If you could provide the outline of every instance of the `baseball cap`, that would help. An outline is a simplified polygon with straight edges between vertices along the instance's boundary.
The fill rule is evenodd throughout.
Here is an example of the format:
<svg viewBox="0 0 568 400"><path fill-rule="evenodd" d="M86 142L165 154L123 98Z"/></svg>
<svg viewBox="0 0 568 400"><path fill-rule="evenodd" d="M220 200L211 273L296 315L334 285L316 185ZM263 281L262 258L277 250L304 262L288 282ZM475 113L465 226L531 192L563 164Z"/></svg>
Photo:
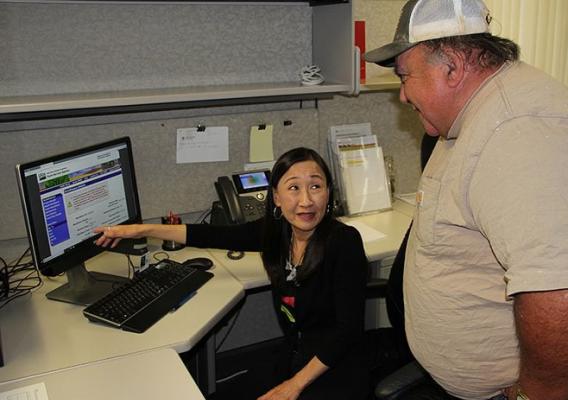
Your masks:
<svg viewBox="0 0 568 400"><path fill-rule="evenodd" d="M394 66L395 57L425 40L447 37L489 32L490 13L482 0L410 0L403 7L394 37L393 42L368 52L364 56L366 61L376 63L385 67L390 67Z"/></svg>

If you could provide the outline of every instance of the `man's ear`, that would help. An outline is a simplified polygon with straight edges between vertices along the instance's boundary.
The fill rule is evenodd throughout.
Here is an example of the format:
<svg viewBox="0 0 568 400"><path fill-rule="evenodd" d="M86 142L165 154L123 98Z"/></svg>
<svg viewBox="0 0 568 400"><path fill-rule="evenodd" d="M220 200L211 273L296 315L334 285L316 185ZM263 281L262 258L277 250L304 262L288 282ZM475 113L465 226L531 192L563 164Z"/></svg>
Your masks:
<svg viewBox="0 0 568 400"><path fill-rule="evenodd" d="M446 66L447 70L447 78L448 86L454 88L460 85L463 81L465 77L466 73L467 65L464 54L455 50L451 49L445 49L445 58L444 62Z"/></svg>

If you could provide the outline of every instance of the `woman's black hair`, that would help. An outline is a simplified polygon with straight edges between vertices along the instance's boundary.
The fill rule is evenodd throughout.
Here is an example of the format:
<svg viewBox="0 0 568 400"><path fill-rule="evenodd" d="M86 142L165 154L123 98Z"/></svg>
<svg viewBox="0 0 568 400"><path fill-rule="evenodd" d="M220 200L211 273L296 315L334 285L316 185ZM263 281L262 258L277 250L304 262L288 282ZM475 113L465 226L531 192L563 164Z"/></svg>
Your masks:
<svg viewBox="0 0 568 400"><path fill-rule="evenodd" d="M314 150L303 147L299 147L290 150L280 156L272 169L269 188L266 201L266 213L264 223L264 232L261 256L266 270L271 282L275 288L282 288L285 283L285 265L290 253L291 237L292 232L291 227L287 220L281 216L278 218L278 209L275 216L275 206L273 193L282 177L294 164L305 161L314 161L321 169L325 176L329 197L325 215L311 236L303 258L302 267L298 269L297 282L300 283L312 274L323 261L324 254L325 240L330 229L332 219L333 199L333 182L331 173L323 158Z"/></svg>

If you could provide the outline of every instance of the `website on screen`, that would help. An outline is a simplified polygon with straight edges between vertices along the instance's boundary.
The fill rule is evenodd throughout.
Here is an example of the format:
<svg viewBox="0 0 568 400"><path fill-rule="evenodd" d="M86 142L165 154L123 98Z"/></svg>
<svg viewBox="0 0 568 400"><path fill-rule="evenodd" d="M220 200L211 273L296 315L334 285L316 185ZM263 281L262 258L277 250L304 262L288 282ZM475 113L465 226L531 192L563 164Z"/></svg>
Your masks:
<svg viewBox="0 0 568 400"><path fill-rule="evenodd" d="M87 239L93 235L93 228L103 225L113 225L128 220L128 210L119 150L113 149L87 155L76 159L71 159L60 163L44 165L38 170L32 172L36 174L44 220L49 243L50 255L44 261L63 253L68 248Z"/></svg>

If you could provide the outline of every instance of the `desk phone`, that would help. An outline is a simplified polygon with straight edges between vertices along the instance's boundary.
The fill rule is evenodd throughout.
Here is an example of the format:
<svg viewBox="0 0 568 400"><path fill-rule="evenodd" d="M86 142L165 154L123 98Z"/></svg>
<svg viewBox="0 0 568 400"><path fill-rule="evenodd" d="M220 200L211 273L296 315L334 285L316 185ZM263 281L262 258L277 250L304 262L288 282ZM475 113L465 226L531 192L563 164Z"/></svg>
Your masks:
<svg viewBox="0 0 568 400"><path fill-rule="evenodd" d="M258 219L264 216L265 210L265 201L269 185L270 173L268 170L258 171L245 172L232 175L232 179L227 176L220 176L215 183L216 190L219 197L219 201L213 203L211 223L215 225L223 225L244 223Z"/></svg>

